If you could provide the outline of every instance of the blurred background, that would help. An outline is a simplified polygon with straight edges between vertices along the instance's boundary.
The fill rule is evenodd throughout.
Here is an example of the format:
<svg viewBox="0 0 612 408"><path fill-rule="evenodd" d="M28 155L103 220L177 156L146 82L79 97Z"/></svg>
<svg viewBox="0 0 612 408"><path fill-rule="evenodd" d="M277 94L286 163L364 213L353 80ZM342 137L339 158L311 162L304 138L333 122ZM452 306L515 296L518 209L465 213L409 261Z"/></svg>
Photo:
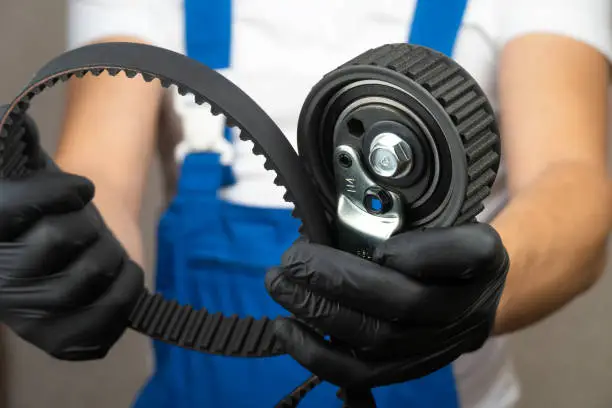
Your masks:
<svg viewBox="0 0 612 408"><path fill-rule="evenodd" d="M612 406L612 319L605 315L612 310L612 263L605 276L595 288L556 315L538 325L511 337L511 349L523 389L521 408L549 407L564 408L603 408ZM149 373L150 365L147 339L129 331L105 360L97 362L69 363L56 361L30 346L5 330L0 337L0 408L89 408L128 407ZM0 103L9 103L39 67L64 50L64 1L48 0L0 0ZM55 150L62 111L63 90L60 85L38 98L31 111L41 129L44 147L51 153ZM150 175L147 205L142 217L142 225L146 236L148 265L153 265L153 248L157 215L162 206L160 173L156 166Z"/></svg>

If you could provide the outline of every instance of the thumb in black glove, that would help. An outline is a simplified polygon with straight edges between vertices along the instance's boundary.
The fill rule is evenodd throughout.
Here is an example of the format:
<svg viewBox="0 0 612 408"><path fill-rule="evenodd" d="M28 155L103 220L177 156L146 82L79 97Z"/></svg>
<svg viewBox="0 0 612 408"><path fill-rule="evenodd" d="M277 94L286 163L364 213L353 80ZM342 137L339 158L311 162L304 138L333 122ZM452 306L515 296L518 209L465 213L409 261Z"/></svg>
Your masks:
<svg viewBox="0 0 612 408"><path fill-rule="evenodd" d="M86 360L104 357L126 328L128 315L144 287L143 271L130 260L122 247L107 228L94 207L88 204L94 195L94 188L91 182L81 177L70 175L51 168L19 180L0 180L0 320L22 338L57 358L68 360Z"/></svg>
<svg viewBox="0 0 612 408"><path fill-rule="evenodd" d="M277 302L294 314L295 318L281 319L276 322L276 334L287 352L303 366L324 380L345 388L362 387L371 388L415 379L431 373L451 363L462 354L478 349L490 335L509 264L507 254L499 236L490 226L483 223L449 228L407 232L393 237L378 247L371 262L345 252L299 240L285 253L282 266L270 270L266 276L266 289ZM340 343L326 341L319 333L328 335Z"/></svg>

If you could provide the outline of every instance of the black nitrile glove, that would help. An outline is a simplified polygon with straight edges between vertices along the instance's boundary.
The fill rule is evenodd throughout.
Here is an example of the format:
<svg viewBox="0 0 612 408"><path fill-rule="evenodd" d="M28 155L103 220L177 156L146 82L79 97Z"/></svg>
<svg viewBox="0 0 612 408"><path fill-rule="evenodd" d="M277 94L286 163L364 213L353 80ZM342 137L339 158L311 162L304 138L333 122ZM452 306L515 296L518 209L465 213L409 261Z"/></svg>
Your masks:
<svg viewBox="0 0 612 408"><path fill-rule="evenodd" d="M14 181L0 179L0 320L22 338L57 358L67 360L85 360L103 358L126 329L128 315L144 286L143 272L137 265L130 261L125 251L105 226L94 207L85 205L92 199L94 192L93 184L83 178L59 172L49 163L50 170L43 170L25 178Z"/></svg>
<svg viewBox="0 0 612 408"><path fill-rule="evenodd" d="M299 240L284 254L282 266L270 270L266 276L266 286L272 298L296 316L276 321L276 333L285 350L299 363L322 379L345 388L362 387L372 388L415 379L433 372L451 363L462 354L479 349L491 333L509 265L508 256L499 236L490 226L481 223L455 227L403 233L393 237L378 247L371 262L345 252ZM319 332L339 341L327 342Z"/></svg>

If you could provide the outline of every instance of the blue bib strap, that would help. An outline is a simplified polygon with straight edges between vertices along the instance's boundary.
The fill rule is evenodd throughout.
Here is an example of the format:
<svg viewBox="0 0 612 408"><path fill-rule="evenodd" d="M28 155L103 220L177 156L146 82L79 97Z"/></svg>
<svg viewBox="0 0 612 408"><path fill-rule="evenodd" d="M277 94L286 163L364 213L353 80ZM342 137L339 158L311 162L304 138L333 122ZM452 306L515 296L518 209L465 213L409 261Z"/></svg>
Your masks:
<svg viewBox="0 0 612 408"><path fill-rule="evenodd" d="M231 63L232 17L232 0L184 0L184 14L186 55L216 70L228 68ZM222 186L229 186L236 182L231 167L222 165ZM226 127L223 135L228 141L232 141L231 129Z"/></svg>
<svg viewBox="0 0 612 408"><path fill-rule="evenodd" d="M410 32L409 43L428 47L451 57L453 52L459 30L467 4L467 0L418 0Z"/></svg>
<svg viewBox="0 0 612 408"><path fill-rule="evenodd" d="M184 6L186 38L186 51L188 56L197 60L213 69L222 69L230 66L232 21L232 0L184 0Z"/></svg>

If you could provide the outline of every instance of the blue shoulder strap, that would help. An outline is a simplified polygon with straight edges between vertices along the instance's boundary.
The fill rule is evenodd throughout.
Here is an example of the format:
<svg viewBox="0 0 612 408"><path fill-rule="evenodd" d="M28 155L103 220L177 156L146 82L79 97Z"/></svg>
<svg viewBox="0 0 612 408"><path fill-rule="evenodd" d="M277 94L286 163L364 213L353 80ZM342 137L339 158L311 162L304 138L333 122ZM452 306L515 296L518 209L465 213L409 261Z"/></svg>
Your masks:
<svg viewBox="0 0 612 408"><path fill-rule="evenodd" d="M227 68L231 65L232 15L232 0L184 0L184 7L185 41L186 55L216 70ZM221 185L225 186L234 184L235 180L230 166L223 166ZM225 127L224 136L227 140L232 141L231 128Z"/></svg>
<svg viewBox="0 0 612 408"><path fill-rule="evenodd" d="M221 69L230 66L231 44L232 0L184 0L186 35L186 45L187 55L202 62L214 69ZM418 0L411 27L409 42L415 44L429 47L445 54L451 56L468 0Z"/></svg>
<svg viewBox="0 0 612 408"><path fill-rule="evenodd" d="M459 30L467 4L467 0L418 0L410 31L409 43L429 47L450 57L451 58Z"/></svg>
<svg viewBox="0 0 612 408"><path fill-rule="evenodd" d="M184 0L184 10L186 54L213 69L222 69L230 66L232 21L232 0Z"/></svg>

